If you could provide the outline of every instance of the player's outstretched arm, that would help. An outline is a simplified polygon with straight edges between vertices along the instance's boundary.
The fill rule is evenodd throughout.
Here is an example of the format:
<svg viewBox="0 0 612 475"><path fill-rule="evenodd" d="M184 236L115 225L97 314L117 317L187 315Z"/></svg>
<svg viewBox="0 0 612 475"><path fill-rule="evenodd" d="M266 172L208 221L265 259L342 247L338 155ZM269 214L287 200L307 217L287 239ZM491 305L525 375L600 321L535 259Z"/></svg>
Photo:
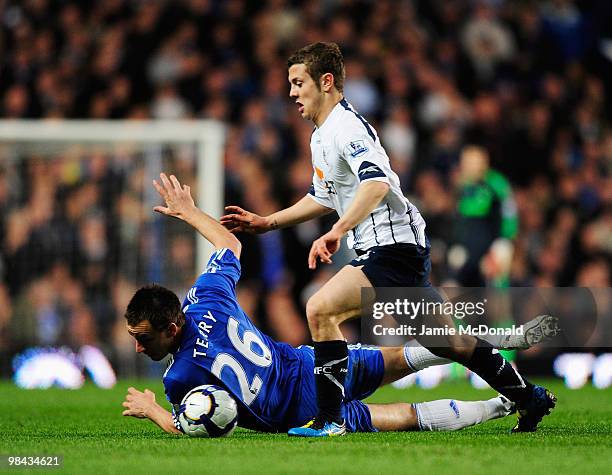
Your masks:
<svg viewBox="0 0 612 475"><path fill-rule="evenodd" d="M233 251L234 255L240 259L241 248L241 244L235 236L234 236L213 218L198 208L195 204L190 192L190 187L186 185L182 185L174 175L167 176L165 173L161 173L160 178L161 184L154 180L153 185L165 202L166 206L155 206L154 211L183 220L194 228L217 249L222 248L227 248Z"/></svg>
<svg viewBox="0 0 612 475"><path fill-rule="evenodd" d="M144 392L139 391L131 386L122 405L126 408L121 415L139 418L148 418L166 432L176 434L182 433L175 427L171 413L163 408L156 402L154 393L146 388Z"/></svg>
<svg viewBox="0 0 612 475"><path fill-rule="evenodd" d="M320 204L306 196L290 207L274 213L266 217L263 217L251 212L245 210L237 206L227 206L225 209L228 214L220 218L220 223L233 233L242 232L246 232L254 234L259 234L274 230L292 226L335 211Z"/></svg>

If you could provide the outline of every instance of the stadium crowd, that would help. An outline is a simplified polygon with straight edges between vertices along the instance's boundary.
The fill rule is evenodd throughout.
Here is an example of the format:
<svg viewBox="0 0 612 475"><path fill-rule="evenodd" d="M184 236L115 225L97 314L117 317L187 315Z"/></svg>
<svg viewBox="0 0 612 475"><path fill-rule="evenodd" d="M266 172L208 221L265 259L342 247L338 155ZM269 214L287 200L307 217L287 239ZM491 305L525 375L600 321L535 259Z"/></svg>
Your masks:
<svg viewBox="0 0 612 475"><path fill-rule="evenodd" d="M425 217L432 246L433 284L455 283L459 274L448 252L457 241L460 156L465 145L475 144L486 148L491 166L510 182L519 221L508 283L517 286L610 286L612 245L612 9L607 1L397 0L248 1L244 0L103 0L92 2L65 0L0 0L0 117L4 119L164 119L213 118L229 124L226 157L226 201L265 215L297 200L307 192L312 179L309 144L311 129L288 98L286 59L292 51L312 41L336 41L346 60L345 97L375 126L408 195ZM0 176L0 372L9 372L10 356L26 346L97 343L120 361L132 361L132 347L120 316L136 286L153 279L184 292L194 276L194 241L180 225L161 228L153 214L146 162L135 152L74 147L52 154L28 152L26 161L12 156L4 149ZM330 222L325 220L259 236L243 236L243 278L239 296L245 310L276 338L295 344L308 342L303 306L308 296L335 271L326 268L311 273L305 262L311 243ZM169 150L167 159L184 182L193 179L195 162L189 154ZM336 268L348 260L349 252L336 258Z"/></svg>

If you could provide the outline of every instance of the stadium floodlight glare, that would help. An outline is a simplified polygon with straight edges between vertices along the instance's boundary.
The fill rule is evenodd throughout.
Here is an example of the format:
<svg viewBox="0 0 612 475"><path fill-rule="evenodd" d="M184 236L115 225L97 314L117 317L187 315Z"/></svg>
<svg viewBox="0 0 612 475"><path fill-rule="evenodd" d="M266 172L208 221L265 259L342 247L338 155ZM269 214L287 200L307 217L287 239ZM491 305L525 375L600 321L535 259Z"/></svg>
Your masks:
<svg viewBox="0 0 612 475"><path fill-rule="evenodd" d="M212 120L151 121L129 120L0 120L0 144L25 144L29 145L73 143L83 144L118 143L161 144L194 144L196 148L197 172L197 193L199 206L212 216L219 217L223 210L224 176L223 164L225 136L225 128L222 123ZM198 235L197 248L197 269L203 269L212 250L202 237Z"/></svg>

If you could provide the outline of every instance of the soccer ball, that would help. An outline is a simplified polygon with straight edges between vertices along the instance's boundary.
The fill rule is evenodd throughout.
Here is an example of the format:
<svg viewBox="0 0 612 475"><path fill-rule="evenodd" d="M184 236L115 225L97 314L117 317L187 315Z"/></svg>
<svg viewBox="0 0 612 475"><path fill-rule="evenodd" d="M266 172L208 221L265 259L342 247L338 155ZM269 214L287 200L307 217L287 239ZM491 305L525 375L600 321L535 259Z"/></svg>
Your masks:
<svg viewBox="0 0 612 475"><path fill-rule="evenodd" d="M178 420L184 433L192 437L225 437L231 435L237 424L238 414L236 402L228 392L220 387L213 385L203 385L190 390L182 400L179 410Z"/></svg>

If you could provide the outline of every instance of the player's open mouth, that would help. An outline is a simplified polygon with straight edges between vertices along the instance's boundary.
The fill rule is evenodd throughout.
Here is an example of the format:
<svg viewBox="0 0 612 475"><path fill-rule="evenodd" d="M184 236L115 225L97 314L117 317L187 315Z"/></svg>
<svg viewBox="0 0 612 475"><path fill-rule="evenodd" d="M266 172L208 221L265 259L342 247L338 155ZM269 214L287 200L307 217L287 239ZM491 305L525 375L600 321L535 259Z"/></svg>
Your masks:
<svg viewBox="0 0 612 475"><path fill-rule="evenodd" d="M296 102L297 106L298 104L298 109L300 113L303 113L304 109L304 105L300 104L302 103Z"/></svg>

